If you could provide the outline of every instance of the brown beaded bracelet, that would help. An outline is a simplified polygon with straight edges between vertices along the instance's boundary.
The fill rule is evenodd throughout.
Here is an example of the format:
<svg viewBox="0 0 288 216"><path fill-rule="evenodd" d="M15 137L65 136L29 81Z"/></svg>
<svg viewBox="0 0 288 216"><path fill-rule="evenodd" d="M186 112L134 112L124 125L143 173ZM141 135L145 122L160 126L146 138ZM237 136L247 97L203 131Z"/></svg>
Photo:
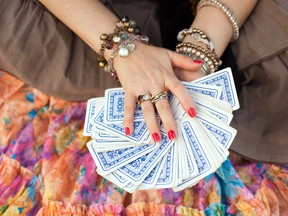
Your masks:
<svg viewBox="0 0 288 216"><path fill-rule="evenodd" d="M101 45L100 50L97 54L98 54L98 56L97 60L100 67L104 67L107 63L106 58L105 60L104 55L105 49L110 50L115 46L113 45L118 44L123 40L127 39L129 34L134 34L139 35L140 33L140 28L136 25L136 21L134 20L130 20L127 16L123 16L120 20L116 22L116 28L115 28L113 33L107 34L102 34L99 39L103 41Z"/></svg>
<svg viewBox="0 0 288 216"><path fill-rule="evenodd" d="M201 60L204 64L205 63L211 72L215 72L222 63L222 62L219 58L215 53L216 52L211 52L207 50L202 47L198 46L188 42L183 42L185 43L179 43L176 47L176 52L186 55L190 57L193 56L197 56L197 59Z"/></svg>
<svg viewBox="0 0 288 216"><path fill-rule="evenodd" d="M106 65L104 67L104 71L111 74L111 76L115 79L117 79L117 73L113 65L113 61L117 54L119 54L120 57L127 57L130 53L134 51L135 47L135 44L133 43L135 40L140 42L143 43L148 44L149 42L149 38L146 36L134 35L130 35L122 42L117 46L116 50L115 50L111 53ZM121 53L121 50L125 50L125 51Z"/></svg>

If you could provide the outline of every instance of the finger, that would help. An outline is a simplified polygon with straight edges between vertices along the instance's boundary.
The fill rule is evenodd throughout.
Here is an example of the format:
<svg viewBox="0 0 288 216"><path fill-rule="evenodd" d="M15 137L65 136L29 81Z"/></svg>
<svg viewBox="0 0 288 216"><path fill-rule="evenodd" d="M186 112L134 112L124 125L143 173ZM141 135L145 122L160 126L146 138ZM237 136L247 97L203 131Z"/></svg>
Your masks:
<svg viewBox="0 0 288 216"><path fill-rule="evenodd" d="M151 102L152 101L145 101L141 103L141 105L142 111L145 119L146 125L147 123L148 130L150 133L152 137L154 142L159 142L161 139L161 135L158 123L156 118L154 106Z"/></svg>
<svg viewBox="0 0 288 216"><path fill-rule="evenodd" d="M179 80L182 81L190 82L201 77L205 76L205 75L202 71L196 70L198 71L189 71L177 68L174 68L174 73Z"/></svg>
<svg viewBox="0 0 288 216"><path fill-rule="evenodd" d="M174 117L169 103L167 98L166 98L158 100L154 103L157 110L161 119L162 123L164 127L169 140L174 140L177 136L177 132L176 134L177 129Z"/></svg>
<svg viewBox="0 0 288 216"><path fill-rule="evenodd" d="M193 118L194 117L197 115L195 107L195 105L192 98L185 87L176 77L176 76L171 75L166 81L166 85L167 87L179 101L181 105L185 111L189 116Z"/></svg>
<svg viewBox="0 0 288 216"><path fill-rule="evenodd" d="M169 51L168 50L168 54L171 59L172 64L177 67L180 68L187 70L195 71L199 69L200 69L203 63L201 61L197 60L193 60L193 59L189 57L175 52Z"/></svg>
<svg viewBox="0 0 288 216"><path fill-rule="evenodd" d="M125 133L127 136L131 135L134 131L134 115L137 101L136 100L135 96L129 93L125 93L124 104L124 129Z"/></svg>

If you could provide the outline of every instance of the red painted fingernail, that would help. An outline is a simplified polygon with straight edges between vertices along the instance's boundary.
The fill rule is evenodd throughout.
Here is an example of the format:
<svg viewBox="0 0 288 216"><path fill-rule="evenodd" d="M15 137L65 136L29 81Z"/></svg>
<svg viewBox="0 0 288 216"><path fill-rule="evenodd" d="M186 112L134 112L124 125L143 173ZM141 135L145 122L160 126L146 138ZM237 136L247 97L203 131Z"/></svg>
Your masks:
<svg viewBox="0 0 288 216"><path fill-rule="evenodd" d="M203 64L203 62L199 60L195 59L194 61L193 59L193 62L199 64Z"/></svg>
<svg viewBox="0 0 288 216"><path fill-rule="evenodd" d="M129 127L125 127L125 132L126 136L130 135L130 128Z"/></svg>
<svg viewBox="0 0 288 216"><path fill-rule="evenodd" d="M191 115L189 116L193 118L194 117L197 115L196 112L195 108L191 107L188 109L188 114Z"/></svg>
<svg viewBox="0 0 288 216"><path fill-rule="evenodd" d="M176 138L176 134L175 134L174 130L169 130L168 132L168 136L169 140L172 140Z"/></svg>
<svg viewBox="0 0 288 216"><path fill-rule="evenodd" d="M153 132L152 137L154 141L155 142L159 142L160 141L160 137L158 133L154 133Z"/></svg>

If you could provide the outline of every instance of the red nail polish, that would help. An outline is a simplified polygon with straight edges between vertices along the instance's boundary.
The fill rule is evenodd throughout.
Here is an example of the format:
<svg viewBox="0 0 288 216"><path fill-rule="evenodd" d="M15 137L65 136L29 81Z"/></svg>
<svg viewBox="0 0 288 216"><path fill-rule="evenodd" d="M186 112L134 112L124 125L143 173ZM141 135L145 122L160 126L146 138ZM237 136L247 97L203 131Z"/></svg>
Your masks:
<svg viewBox="0 0 288 216"><path fill-rule="evenodd" d="M193 62L199 64L203 64L203 62L199 60L195 59L194 61L193 59Z"/></svg>
<svg viewBox="0 0 288 216"><path fill-rule="evenodd" d="M130 131L129 127L125 127L125 132L126 136L130 135Z"/></svg>
<svg viewBox="0 0 288 216"><path fill-rule="evenodd" d="M189 116L193 118L194 117L197 115L196 112L195 108L191 107L188 109L188 114L191 115Z"/></svg>
<svg viewBox="0 0 288 216"><path fill-rule="evenodd" d="M154 141L155 142L159 142L160 141L160 137L158 133L154 133L153 132L152 137Z"/></svg>
<svg viewBox="0 0 288 216"><path fill-rule="evenodd" d="M168 132L168 136L169 140L172 140L176 138L176 134L175 134L174 130L169 130Z"/></svg>

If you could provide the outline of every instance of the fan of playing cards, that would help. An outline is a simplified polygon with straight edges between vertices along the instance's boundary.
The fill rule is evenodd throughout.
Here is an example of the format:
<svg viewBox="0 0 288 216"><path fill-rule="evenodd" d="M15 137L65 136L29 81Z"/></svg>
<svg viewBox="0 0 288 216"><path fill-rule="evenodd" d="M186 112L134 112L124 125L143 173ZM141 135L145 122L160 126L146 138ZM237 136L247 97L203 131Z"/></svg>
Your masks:
<svg viewBox="0 0 288 216"><path fill-rule="evenodd" d="M177 124L178 134L177 139L172 141L168 139L164 130L160 124L162 140L158 143L153 143L142 114L140 106L137 106L135 112L134 133L129 136L125 135L123 124L124 112L124 92L122 88L107 89L104 97L89 99L87 105L87 110L84 128L84 135L93 137L87 144L88 148L96 164L98 173L116 185L131 193L136 190L171 188L175 191L179 191L192 186L208 175L216 171L226 159L229 153L228 149L232 142L236 134L236 130L229 125L233 117L232 111L239 108L239 104L233 79L231 69L227 68L191 82L183 82L190 94L196 104L197 117L192 118L185 113L176 97L171 94L167 96L172 109L173 114Z"/></svg>

